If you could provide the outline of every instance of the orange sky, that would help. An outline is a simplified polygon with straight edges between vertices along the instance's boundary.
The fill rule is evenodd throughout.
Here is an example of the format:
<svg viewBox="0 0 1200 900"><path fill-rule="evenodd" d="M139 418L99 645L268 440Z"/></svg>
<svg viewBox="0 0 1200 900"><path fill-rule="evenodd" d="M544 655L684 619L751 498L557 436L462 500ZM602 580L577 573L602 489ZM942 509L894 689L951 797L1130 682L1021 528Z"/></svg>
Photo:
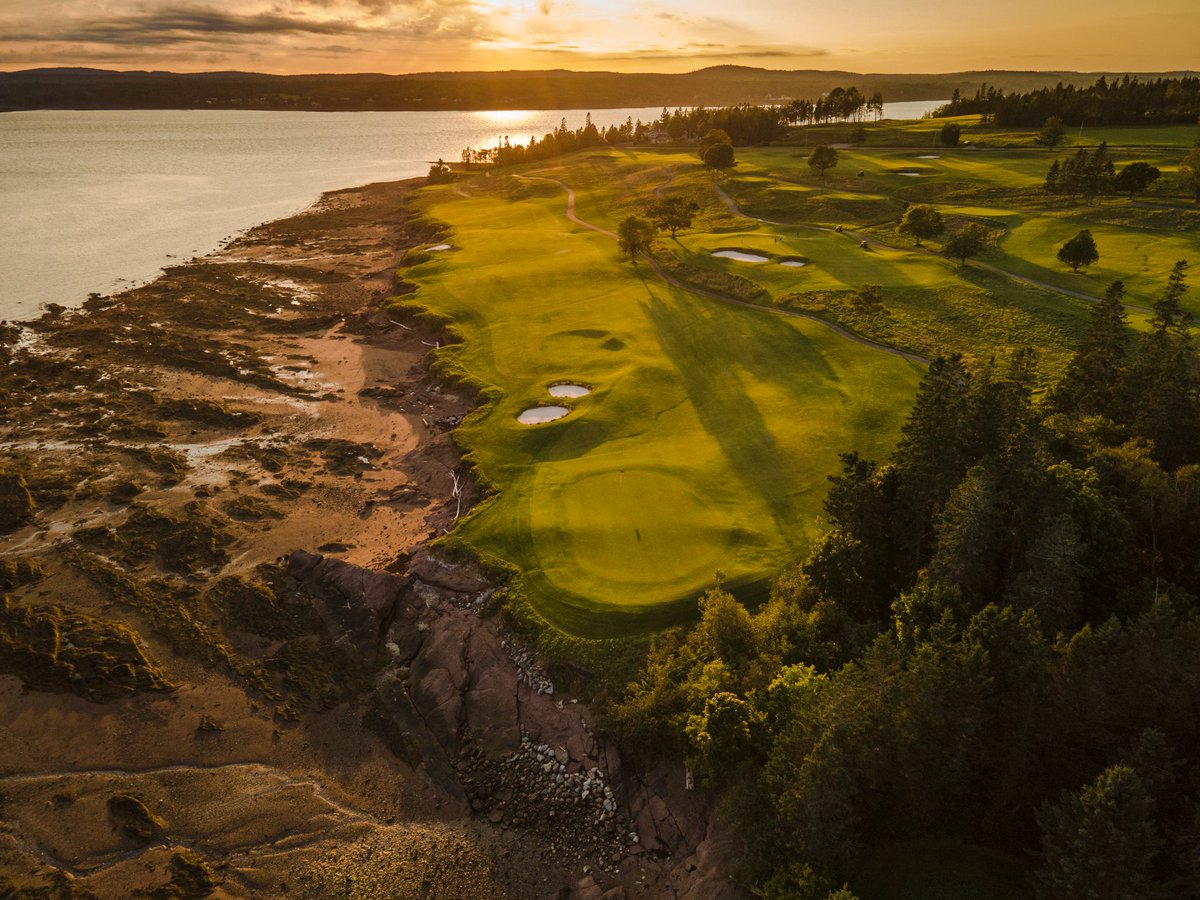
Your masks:
<svg viewBox="0 0 1200 900"><path fill-rule="evenodd" d="M1139 4L1109 0L926 0L906 4L888 0L860 0L853 4L759 0L513 0L238 0L5 0L0 7L0 69L72 65L186 71L236 69L272 72L406 72L440 70L558 68L630 71L687 71L713 64L733 63L774 68L846 69L861 72L929 72L997 68L1120 72L1200 69L1200 0L1147 0Z"/></svg>

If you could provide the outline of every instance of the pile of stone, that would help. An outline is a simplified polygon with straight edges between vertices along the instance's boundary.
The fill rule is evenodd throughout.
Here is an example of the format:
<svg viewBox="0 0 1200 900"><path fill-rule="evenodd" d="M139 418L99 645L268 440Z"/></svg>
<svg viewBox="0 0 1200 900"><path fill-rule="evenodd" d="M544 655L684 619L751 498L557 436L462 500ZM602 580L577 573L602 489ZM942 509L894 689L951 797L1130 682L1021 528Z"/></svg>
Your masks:
<svg viewBox="0 0 1200 900"><path fill-rule="evenodd" d="M583 769L571 760L565 748L535 743L523 732L519 750L500 760L490 760L478 746L467 745L459 761L460 777L473 811L496 826L534 833L564 862L596 860L607 866L615 866L638 840L599 768Z"/></svg>

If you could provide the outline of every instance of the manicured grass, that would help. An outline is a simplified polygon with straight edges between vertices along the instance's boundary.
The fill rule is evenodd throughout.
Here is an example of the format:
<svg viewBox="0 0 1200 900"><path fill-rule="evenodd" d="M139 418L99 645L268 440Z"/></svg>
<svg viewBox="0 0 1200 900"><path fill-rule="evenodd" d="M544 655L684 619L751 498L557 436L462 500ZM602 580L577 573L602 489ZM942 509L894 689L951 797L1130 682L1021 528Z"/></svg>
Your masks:
<svg viewBox="0 0 1200 900"><path fill-rule="evenodd" d="M790 558L800 555L820 525L820 504L839 452L856 447L877 458L887 454L910 405L922 367L842 338L820 324L723 304L667 286L643 264L636 268L618 256L615 241L567 222L563 191L497 176L468 183L469 199L444 186L421 191L428 214L452 227L456 252L438 256L406 272L420 287L410 302L454 321L465 341L439 351L439 364L498 392L497 400L472 414L456 434L482 478L496 490L455 532L478 552L519 568L526 594L540 613L564 631L594 638L630 634L679 620L693 611L696 596L722 570L731 588L752 595ZM562 379L593 387L563 420L530 428L515 421L523 408L549 401L547 387ZM607 195L584 177L578 213L607 225L597 208L625 201L627 190L610 180Z"/></svg>
<svg viewBox="0 0 1200 900"><path fill-rule="evenodd" d="M1047 380L1060 371L1087 322L1088 303L916 250L893 230L905 202L932 202L955 228L968 220L984 221L1000 241L984 258L1003 270L1097 296L1112 277L1125 278L1133 302L1150 303L1176 258L1200 258L1191 212L1163 194L1167 208L1143 208L1116 199L1085 207L1039 190L1052 154L1020 144L957 150L883 142L887 130L925 141L940 122L874 128L867 146L842 151L842 164L822 183L807 170L807 149L793 146L738 150L739 166L720 180L745 213L784 224L750 221L728 211L692 150L675 148L595 149L550 161L524 173L559 179L575 189L577 215L609 231L663 195L685 195L701 206L693 228L658 241L656 253L676 256L675 275L765 307L751 310L677 289L619 257L612 239L567 222L561 188L500 173L420 192L428 214L453 228L456 252L436 255L407 272L421 290L407 301L452 321L465 340L439 351L439 365L488 389L494 400L471 416L456 434L492 495L456 529L456 538L519 571L525 596L537 613L565 632L592 638L637 634L684 618L719 569L733 589L750 598L790 559L801 555L820 526L820 504L839 452L856 448L875 458L886 457L911 402L921 367L845 339L814 321L778 316L770 307L815 314L879 342L929 355L957 351L980 359L1028 346L1038 348ZM561 379L593 387L559 422L530 427L515 420L526 407L550 401L546 388ZM1071 275L1053 258L1059 244L1082 227L1091 227L1101 247L1102 263L1086 275ZM1156 146L1154 140L1183 134L1178 129L1145 135L1150 151L1113 149L1113 159L1144 158L1166 165L1182 148ZM863 250L854 237L813 227L843 225L895 246ZM712 256L721 247L761 252L769 262L745 263ZM881 308L855 299L866 284L883 286ZM788 257L805 260L803 269L778 264ZM1200 290L1188 300L1200 310Z"/></svg>

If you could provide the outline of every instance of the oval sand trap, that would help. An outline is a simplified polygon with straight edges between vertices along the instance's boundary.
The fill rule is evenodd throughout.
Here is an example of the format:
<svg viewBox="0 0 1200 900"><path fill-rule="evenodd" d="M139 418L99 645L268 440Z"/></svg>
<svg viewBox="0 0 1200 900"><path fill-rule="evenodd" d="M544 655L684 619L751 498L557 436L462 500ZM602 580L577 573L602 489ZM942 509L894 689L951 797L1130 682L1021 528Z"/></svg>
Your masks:
<svg viewBox="0 0 1200 900"><path fill-rule="evenodd" d="M576 398L588 395L592 390L582 385L567 383L560 383L549 386L548 392L552 396L558 398Z"/></svg>
<svg viewBox="0 0 1200 900"><path fill-rule="evenodd" d="M915 158L919 159L941 159L940 155L922 155Z"/></svg>
<svg viewBox="0 0 1200 900"><path fill-rule="evenodd" d="M808 264L806 261L797 259L785 259L780 261L780 265L788 267L797 268L803 267Z"/></svg>
<svg viewBox="0 0 1200 900"><path fill-rule="evenodd" d="M918 172L904 171L893 173L905 177L922 177L923 173Z"/></svg>
<svg viewBox="0 0 1200 900"><path fill-rule="evenodd" d="M446 243L442 243L428 248L428 252L432 252L445 251L451 249L451 245Z"/></svg>
<svg viewBox="0 0 1200 900"><path fill-rule="evenodd" d="M723 249L712 251L712 256L731 259L743 262L759 263L768 261L768 257L759 254L733 249Z"/></svg>
<svg viewBox="0 0 1200 900"><path fill-rule="evenodd" d="M554 421L563 417L570 411L567 407L553 405L535 407L527 409L520 414L517 419L521 424L532 425Z"/></svg>

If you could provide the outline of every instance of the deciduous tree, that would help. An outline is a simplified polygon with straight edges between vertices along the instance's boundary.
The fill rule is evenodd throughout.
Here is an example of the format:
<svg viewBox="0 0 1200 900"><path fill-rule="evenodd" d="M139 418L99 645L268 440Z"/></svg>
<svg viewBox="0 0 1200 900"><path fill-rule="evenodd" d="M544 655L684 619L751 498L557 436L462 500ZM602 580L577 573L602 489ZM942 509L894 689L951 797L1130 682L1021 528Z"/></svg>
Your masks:
<svg viewBox="0 0 1200 900"><path fill-rule="evenodd" d="M1113 183L1115 188L1123 192L1128 192L1131 201L1136 193L1144 192L1161 174L1160 170L1156 167L1144 162L1135 162L1126 166L1116 175Z"/></svg>
<svg viewBox="0 0 1200 900"><path fill-rule="evenodd" d="M1081 267L1085 267L1099 261L1099 254L1095 241L1089 229L1083 229L1075 236L1064 243L1057 253L1057 258L1071 267L1073 272L1078 272Z"/></svg>
<svg viewBox="0 0 1200 900"><path fill-rule="evenodd" d="M698 203L676 196L659 199L647 209L647 213L650 219L658 229L669 231L673 239L678 231L690 227L699 208Z"/></svg>
<svg viewBox="0 0 1200 900"><path fill-rule="evenodd" d="M1065 138L1065 131L1062 119L1056 116L1052 116L1047 119L1034 139L1037 144L1044 146L1049 150L1055 149Z"/></svg>
<svg viewBox="0 0 1200 900"><path fill-rule="evenodd" d="M625 218L618 226L618 244L621 252L627 255L636 263L637 257L649 250L655 233L653 226L643 218L631 215Z"/></svg>
<svg viewBox="0 0 1200 900"><path fill-rule="evenodd" d="M838 161L837 150L830 146L822 144L815 147L808 160L808 165L824 180L827 170L836 166Z"/></svg>
<svg viewBox="0 0 1200 900"><path fill-rule="evenodd" d="M732 167L736 164L734 150L731 144L725 143L718 143L710 146L702 152L702 161L705 166L712 169L723 169Z"/></svg>
<svg viewBox="0 0 1200 900"><path fill-rule="evenodd" d="M916 246L921 247L921 238L933 238L942 233L945 228L943 217L936 209L928 205L910 205L905 211L897 229L900 234L913 236Z"/></svg>
<svg viewBox="0 0 1200 900"><path fill-rule="evenodd" d="M978 255L985 249L988 237L987 229L979 223L968 223L948 239L943 248L943 253L948 257L960 260L964 266L967 259Z"/></svg>

